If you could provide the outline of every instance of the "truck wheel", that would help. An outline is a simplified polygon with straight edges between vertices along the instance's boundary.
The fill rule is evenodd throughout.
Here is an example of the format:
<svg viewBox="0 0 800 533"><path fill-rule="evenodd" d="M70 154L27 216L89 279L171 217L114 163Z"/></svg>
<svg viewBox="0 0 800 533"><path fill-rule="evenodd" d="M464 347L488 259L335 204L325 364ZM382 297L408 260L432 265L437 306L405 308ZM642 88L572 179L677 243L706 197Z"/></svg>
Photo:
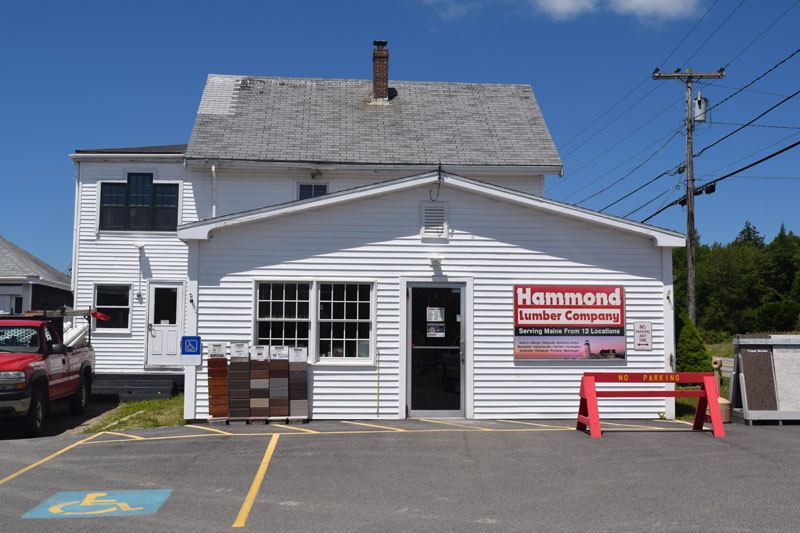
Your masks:
<svg viewBox="0 0 800 533"><path fill-rule="evenodd" d="M70 397L69 402L70 409L73 414L82 414L86 409L89 399L89 386L85 376L81 376L77 391Z"/></svg>
<svg viewBox="0 0 800 533"><path fill-rule="evenodd" d="M44 428L46 416L46 401L43 393L41 387L38 387L33 391L28 413L25 418L24 423L24 432L26 436L33 437L41 436Z"/></svg>

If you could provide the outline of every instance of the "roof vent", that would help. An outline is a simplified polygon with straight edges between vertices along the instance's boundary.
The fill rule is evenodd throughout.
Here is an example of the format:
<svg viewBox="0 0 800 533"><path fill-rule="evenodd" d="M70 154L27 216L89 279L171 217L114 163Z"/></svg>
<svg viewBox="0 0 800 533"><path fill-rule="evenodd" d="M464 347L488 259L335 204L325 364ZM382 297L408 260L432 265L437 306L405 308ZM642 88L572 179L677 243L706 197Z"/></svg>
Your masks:
<svg viewBox="0 0 800 533"><path fill-rule="evenodd" d="M422 239L431 240L449 240L448 206L446 202L421 202L421 231L420 235Z"/></svg>

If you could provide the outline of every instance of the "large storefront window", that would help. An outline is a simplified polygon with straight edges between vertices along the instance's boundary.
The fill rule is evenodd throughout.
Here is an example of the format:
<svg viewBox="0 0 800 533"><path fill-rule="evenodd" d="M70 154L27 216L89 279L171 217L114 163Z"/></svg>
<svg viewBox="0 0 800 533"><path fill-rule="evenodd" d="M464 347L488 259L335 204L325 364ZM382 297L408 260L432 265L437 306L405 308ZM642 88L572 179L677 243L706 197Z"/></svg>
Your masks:
<svg viewBox="0 0 800 533"><path fill-rule="evenodd" d="M266 282L258 284L257 335L259 345L274 346L308 347L309 343L310 317L309 318L310 292L310 283L280 283Z"/></svg>

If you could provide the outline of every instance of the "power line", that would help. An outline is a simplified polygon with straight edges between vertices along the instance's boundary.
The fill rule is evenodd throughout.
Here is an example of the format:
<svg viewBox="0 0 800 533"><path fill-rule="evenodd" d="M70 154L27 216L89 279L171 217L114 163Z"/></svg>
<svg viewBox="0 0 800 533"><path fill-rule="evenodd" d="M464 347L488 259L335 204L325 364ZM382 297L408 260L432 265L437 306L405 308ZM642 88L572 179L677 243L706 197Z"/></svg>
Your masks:
<svg viewBox="0 0 800 533"><path fill-rule="evenodd" d="M790 11L800 3L800 0L798 0L793 4L780 15L768 26L757 36L749 43L732 59L722 68L726 68L732 64L736 60L757 41L779 21Z"/></svg>
<svg viewBox="0 0 800 533"><path fill-rule="evenodd" d="M603 156L605 155L622 143L666 112L677 103L683 100L679 99L672 102L659 112L637 128L632 131L627 135L612 145L595 157L576 170L575 172L563 179L555 185L563 184L565 180L575 176L582 170L586 168ZM569 195L572 196L580 191L578 191Z"/></svg>
<svg viewBox="0 0 800 533"><path fill-rule="evenodd" d="M758 165L800 145L800 141L798 141L777 151L761 159L736 170L719 178L712 180L698 188L697 187L698 193L700 193L713 190L711 186L715 186L717 183ZM669 204L641 221L643 223L648 221L668 208L681 202L685 197L684 197Z"/></svg>
<svg viewBox="0 0 800 533"><path fill-rule="evenodd" d="M709 41L728 21L744 3L745 0L741 0L740 2L706 39L683 63L682 66L687 64Z"/></svg>
<svg viewBox="0 0 800 533"><path fill-rule="evenodd" d="M708 86L712 86L716 88L721 88L733 90L744 91L760 94L768 95L772 96L783 97L788 96L785 94L755 90L729 86L720 84L715 80L707 83L699 82L698 81L698 85Z"/></svg>
<svg viewBox="0 0 800 533"><path fill-rule="evenodd" d="M598 116L560 147L564 149L582 134L606 115L613 109L628 98L632 94L649 80L649 76L641 80L637 85ZM693 32L720 0L715 0L712 4L700 18L684 36L667 56L662 61L660 66L664 65L684 42ZM643 99L650 95L652 91L642 98Z"/></svg>
<svg viewBox="0 0 800 533"><path fill-rule="evenodd" d="M663 172L637 188L604 207L599 211L602 212L623 200L627 198L663 177L669 175L675 175L680 173L680 167L672 167L674 168Z"/></svg>
<svg viewBox="0 0 800 533"><path fill-rule="evenodd" d="M698 26L715 6L718 2L718 0L715 0L712 4L694 25L679 42L668 55L659 65L661 68L666 63L689 36Z"/></svg>
<svg viewBox="0 0 800 533"><path fill-rule="evenodd" d="M596 131L589 137L582 142L565 155L564 154L563 159L567 158L610 126L630 111L659 88L657 85L655 88L647 93L621 113L620 113L612 120Z"/></svg>
<svg viewBox="0 0 800 533"><path fill-rule="evenodd" d="M634 159L671 135L672 133L668 132L668 133L657 139L650 144L620 163L616 166L608 170L587 184L568 195L564 200L565 201L579 193L580 191L584 190L598 181L610 174L630 161ZM680 127L677 131L681 131Z"/></svg>
<svg viewBox="0 0 800 533"><path fill-rule="evenodd" d="M775 109L800 93L800 90L797 91L766 110L750 121L746 123L709 145L705 147L695 154L693 154L694 157L698 157L704 153L705 151L709 149L735 134Z"/></svg>
<svg viewBox="0 0 800 533"><path fill-rule="evenodd" d="M800 132L795 132L784 137L774 142L744 156L712 171L708 174L713 174L719 172L736 164L740 162L756 155L796 136L800 135Z"/></svg>
<svg viewBox="0 0 800 533"><path fill-rule="evenodd" d="M716 104L708 108L707 112L721 105L752 85L779 67L800 52L800 48L799 48L793 52L766 71L748 83L743 87L728 96Z"/></svg>
<svg viewBox="0 0 800 533"><path fill-rule="evenodd" d="M787 129L800 130L800 127L796 126L785 126L773 125L751 124L747 124L728 122L724 122L714 121L709 124L718 125L745 126L750 127L772 128L775 129Z"/></svg>
<svg viewBox="0 0 800 533"><path fill-rule="evenodd" d="M666 147L681 131L681 129L677 129L664 144L651 154L642 162L627 173L604 188L588 196L574 205L579 205L587 200L592 198L608 190L628 177L634 172L643 166Z"/></svg>

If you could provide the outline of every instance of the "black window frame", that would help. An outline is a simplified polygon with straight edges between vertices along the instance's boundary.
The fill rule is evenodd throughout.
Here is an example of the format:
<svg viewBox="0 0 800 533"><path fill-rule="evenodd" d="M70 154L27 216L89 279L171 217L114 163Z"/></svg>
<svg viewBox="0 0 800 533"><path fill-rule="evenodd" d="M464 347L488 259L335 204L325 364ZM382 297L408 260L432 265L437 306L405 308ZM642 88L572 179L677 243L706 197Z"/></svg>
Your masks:
<svg viewBox="0 0 800 533"><path fill-rule="evenodd" d="M100 182L100 199L98 229L102 231L124 231L173 232L177 230L180 201L180 186L176 183L165 183L154 181L154 173L140 172L127 173L125 182ZM139 210L147 210L145 215Z"/></svg>
<svg viewBox="0 0 800 533"><path fill-rule="evenodd" d="M316 182L315 183L299 182L297 188L297 200L303 200L310 199L326 195L329 191L329 184ZM310 188L310 195L304 193L304 188Z"/></svg>

